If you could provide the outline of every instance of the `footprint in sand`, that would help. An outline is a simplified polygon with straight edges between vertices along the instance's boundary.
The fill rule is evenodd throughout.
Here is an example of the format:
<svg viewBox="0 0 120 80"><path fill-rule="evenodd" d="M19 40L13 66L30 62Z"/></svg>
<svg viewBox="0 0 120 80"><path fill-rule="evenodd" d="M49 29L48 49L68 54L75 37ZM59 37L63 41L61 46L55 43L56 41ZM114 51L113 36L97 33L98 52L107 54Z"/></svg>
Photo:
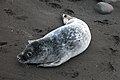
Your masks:
<svg viewBox="0 0 120 80"><path fill-rule="evenodd" d="M67 0L73 2L81 1L82 0Z"/></svg>
<svg viewBox="0 0 120 80"><path fill-rule="evenodd" d="M49 6L55 9L61 9L63 7L59 4L54 2L50 2L50 0L39 0L40 2L44 2ZM53 1L62 2L59 0L55 0Z"/></svg>
<svg viewBox="0 0 120 80"><path fill-rule="evenodd" d="M109 48L109 51L110 49L111 53L115 53L119 51L118 50L113 48Z"/></svg>
<svg viewBox="0 0 120 80"><path fill-rule="evenodd" d="M0 46L3 46L8 44L9 43L5 41L1 41L0 44Z"/></svg>
<svg viewBox="0 0 120 80"><path fill-rule="evenodd" d="M0 3L5 3L7 1L5 0L0 0Z"/></svg>
<svg viewBox="0 0 120 80"><path fill-rule="evenodd" d="M117 35L112 35L112 36L114 40L115 45L118 45L120 42L120 37Z"/></svg>
<svg viewBox="0 0 120 80"><path fill-rule="evenodd" d="M44 2L48 3L50 0L39 0L40 2Z"/></svg>
<svg viewBox="0 0 120 80"><path fill-rule="evenodd" d="M74 13L74 11L70 9L65 9L64 8L63 13L71 15L75 14Z"/></svg>
<svg viewBox="0 0 120 80"><path fill-rule="evenodd" d="M110 25L117 24L116 22L111 21L107 19L103 19L105 20L96 20L93 22L100 24L106 25Z"/></svg>
<svg viewBox="0 0 120 80"><path fill-rule="evenodd" d="M14 13L13 10L8 8L4 8L5 13L11 16L16 15L15 11Z"/></svg>
<svg viewBox="0 0 120 80"><path fill-rule="evenodd" d="M79 76L79 72L77 71L74 71L70 72L57 72L60 74L67 77L76 78Z"/></svg>
<svg viewBox="0 0 120 80"><path fill-rule="evenodd" d="M61 2L61 0L55 0L53 1Z"/></svg>
<svg viewBox="0 0 120 80"><path fill-rule="evenodd" d="M110 23L112 22L106 19L104 20L96 20L93 22L101 24L105 25L103 24L109 25L113 25Z"/></svg>
<svg viewBox="0 0 120 80"><path fill-rule="evenodd" d="M15 18L19 20L22 20L24 21L29 18L26 16L16 16Z"/></svg>
<svg viewBox="0 0 120 80"><path fill-rule="evenodd" d="M116 71L115 67L114 66L111 62L108 62L108 66L111 71Z"/></svg>
<svg viewBox="0 0 120 80"><path fill-rule="evenodd" d="M4 53L8 53L9 51L5 48L7 47L3 47L5 46L9 43L5 41L0 41L0 52ZM1 54L0 56L2 56Z"/></svg>
<svg viewBox="0 0 120 80"><path fill-rule="evenodd" d="M37 29L33 29L33 32L40 33L44 30L39 29L35 28Z"/></svg>
<svg viewBox="0 0 120 80"><path fill-rule="evenodd" d="M38 0L41 2L46 2L47 3L51 1L49 0ZM55 0L53 1L61 2L61 0Z"/></svg>
<svg viewBox="0 0 120 80"><path fill-rule="evenodd" d="M61 9L63 7L59 4L55 3L49 3L48 6L50 6L55 9Z"/></svg>

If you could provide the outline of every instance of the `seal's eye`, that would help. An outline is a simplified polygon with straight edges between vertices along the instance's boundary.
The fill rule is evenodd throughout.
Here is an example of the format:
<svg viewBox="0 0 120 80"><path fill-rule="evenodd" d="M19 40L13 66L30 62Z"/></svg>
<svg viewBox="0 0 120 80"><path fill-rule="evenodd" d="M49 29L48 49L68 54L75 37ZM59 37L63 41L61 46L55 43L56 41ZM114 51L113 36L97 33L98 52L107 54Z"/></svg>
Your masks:
<svg viewBox="0 0 120 80"><path fill-rule="evenodd" d="M33 55L32 52L28 52L27 55L29 57L31 57Z"/></svg>

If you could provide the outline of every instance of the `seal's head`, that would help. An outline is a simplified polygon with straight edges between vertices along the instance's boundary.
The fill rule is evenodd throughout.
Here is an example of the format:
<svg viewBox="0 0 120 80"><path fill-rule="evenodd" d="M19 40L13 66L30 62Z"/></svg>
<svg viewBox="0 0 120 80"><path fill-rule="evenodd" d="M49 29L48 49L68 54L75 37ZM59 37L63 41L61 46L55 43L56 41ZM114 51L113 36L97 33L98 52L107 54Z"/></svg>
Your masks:
<svg viewBox="0 0 120 80"><path fill-rule="evenodd" d="M45 58L46 56L45 55L47 51L48 53L47 48L44 43L45 42L39 41L31 40L33 41L28 41L29 43L23 51L22 53L21 51L21 53L17 55L17 58L19 62L25 64L26 63L31 64L35 64L42 63L42 62Z"/></svg>
<svg viewBox="0 0 120 80"><path fill-rule="evenodd" d="M64 25L65 24L69 24L71 21L71 19L75 18L70 16L71 15L64 14L62 16Z"/></svg>

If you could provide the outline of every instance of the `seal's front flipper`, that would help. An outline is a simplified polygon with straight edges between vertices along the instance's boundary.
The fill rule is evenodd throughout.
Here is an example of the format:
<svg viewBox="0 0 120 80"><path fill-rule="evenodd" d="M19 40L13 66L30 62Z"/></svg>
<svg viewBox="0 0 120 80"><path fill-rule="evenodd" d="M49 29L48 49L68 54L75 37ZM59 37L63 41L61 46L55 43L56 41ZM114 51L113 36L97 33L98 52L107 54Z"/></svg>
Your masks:
<svg viewBox="0 0 120 80"><path fill-rule="evenodd" d="M36 66L39 67L56 67L60 65L70 59L71 58L67 55L69 54L67 54L63 53L65 54L60 54L59 57L57 55L57 60L56 60L52 62L48 62L48 61L45 63L43 63Z"/></svg>
<svg viewBox="0 0 120 80"><path fill-rule="evenodd" d="M40 67L55 67L60 65L61 64L62 64L60 60L57 60L57 61L50 63L41 64L37 65L38 69Z"/></svg>

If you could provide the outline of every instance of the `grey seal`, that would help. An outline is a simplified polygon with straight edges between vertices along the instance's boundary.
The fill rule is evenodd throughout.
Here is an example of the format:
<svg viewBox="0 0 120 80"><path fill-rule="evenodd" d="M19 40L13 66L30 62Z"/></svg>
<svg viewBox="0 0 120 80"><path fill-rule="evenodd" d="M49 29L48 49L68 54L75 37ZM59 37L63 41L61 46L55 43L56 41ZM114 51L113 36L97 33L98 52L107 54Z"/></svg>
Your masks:
<svg viewBox="0 0 120 80"><path fill-rule="evenodd" d="M87 24L83 21L79 19L66 14L63 14L62 16L64 25L50 32L43 37L39 39L33 40L28 40L28 44L29 43L26 47L21 53L17 55L17 59L20 63L27 64L37 64L38 67L42 66L43 67L53 67L58 66L64 63L73 57L78 56L76 55L80 54L87 49L91 41L91 33L89 28Z"/></svg>

